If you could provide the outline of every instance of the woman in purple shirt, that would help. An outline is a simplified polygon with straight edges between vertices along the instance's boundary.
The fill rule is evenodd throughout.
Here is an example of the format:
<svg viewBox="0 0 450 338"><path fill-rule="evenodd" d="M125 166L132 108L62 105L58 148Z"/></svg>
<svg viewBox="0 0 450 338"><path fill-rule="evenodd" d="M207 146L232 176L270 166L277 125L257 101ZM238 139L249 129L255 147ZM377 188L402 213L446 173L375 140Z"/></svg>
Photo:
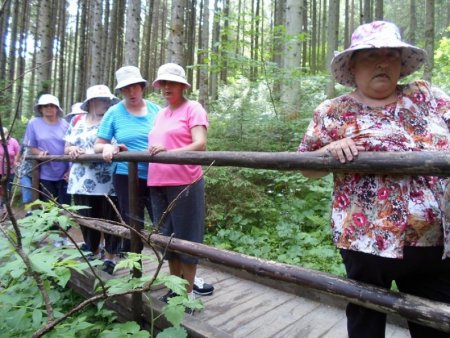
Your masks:
<svg viewBox="0 0 450 338"><path fill-rule="evenodd" d="M26 144L31 150L31 154L40 156L51 155L63 155L65 142L64 139L68 126L68 122L62 118L63 112L60 106L58 98L49 94L42 94L34 108L37 117L30 120L27 126L25 136ZM60 204L70 204L70 197L67 193L67 180L69 168L69 162L50 161L41 163L39 167L40 171L40 200L47 201L51 196ZM68 244L67 238L54 242L55 246L59 246L62 244Z"/></svg>

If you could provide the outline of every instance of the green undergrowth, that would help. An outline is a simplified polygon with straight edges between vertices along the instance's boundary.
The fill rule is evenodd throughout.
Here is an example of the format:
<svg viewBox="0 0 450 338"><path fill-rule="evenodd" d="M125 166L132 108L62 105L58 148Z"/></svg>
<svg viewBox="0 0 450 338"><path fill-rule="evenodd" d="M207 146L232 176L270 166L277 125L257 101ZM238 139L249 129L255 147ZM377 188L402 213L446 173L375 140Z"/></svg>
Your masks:
<svg viewBox="0 0 450 338"><path fill-rule="evenodd" d="M36 202L40 204L40 210L34 210L31 216L18 220L22 243L21 248L18 248L17 231L14 231L11 223L6 221L1 224L2 234L0 238L0 319L0 337L30 337L51 322L48 307L52 307L53 319L61 318L85 300L75 293L68 285L73 269L81 273L89 266L75 247L53 248L52 241L60 236L53 229L56 223L65 230L78 226L58 208L50 203ZM104 290L101 286L100 281L96 280L94 287L97 293L105 296L81 310L73 313L47 333L44 337L101 337L105 338L122 337L169 337L178 338L187 337L187 332L181 325L187 307L198 309L204 307L199 300L189 300L185 288L186 281L177 277L161 273L156 276L145 274L140 278L133 278L129 275L108 280L103 280ZM114 312L104 306L107 298L115 294L137 289L148 290L150 285L164 285L180 295L163 307L163 314L173 326L158 333L153 325L158 316L151 314L147 321L152 326L149 331L141 329L135 321L121 323ZM128 258L122 260L117 264L116 269L130 269L138 266L138 261L151 258L142 255L129 253ZM101 269L102 261L96 260L90 262L94 269ZM30 263L28 268L21 257L27 257ZM143 295L147 300L151 301L147 290ZM80 207L66 207L74 211ZM43 287L38 288L38 279Z"/></svg>
<svg viewBox="0 0 450 338"><path fill-rule="evenodd" d="M206 177L207 195L207 222L206 241L209 245L261 258L323 271L343 276L344 272L339 253L332 243L329 221L329 215L331 188L331 176L316 180L310 180L295 172L282 172L270 170L258 170L242 168L216 168L209 169Z"/></svg>

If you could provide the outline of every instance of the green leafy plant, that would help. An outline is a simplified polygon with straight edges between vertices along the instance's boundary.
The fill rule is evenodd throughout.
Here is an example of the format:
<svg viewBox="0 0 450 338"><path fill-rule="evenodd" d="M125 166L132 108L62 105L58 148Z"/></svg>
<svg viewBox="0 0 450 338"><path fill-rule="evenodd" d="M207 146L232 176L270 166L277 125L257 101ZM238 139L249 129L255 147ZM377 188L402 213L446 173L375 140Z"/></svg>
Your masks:
<svg viewBox="0 0 450 338"><path fill-rule="evenodd" d="M67 212L73 212L83 207L65 206L66 212L51 202L42 202L38 201L30 206L40 206L28 217L18 220L16 226L12 222L6 221L1 224L0 228L4 235L0 237L0 311L0 329L4 337L40 335L44 333L49 337L124 337L128 336L147 337L153 336L153 325L150 332L141 329L136 322L119 323L114 313L104 307L105 300L115 294L124 294L137 291L144 294L149 291L152 283L163 284L174 289L180 296L176 303L164 308L163 315L175 326L158 334L163 336L170 332L175 337L186 337L187 333L180 325L183 318L185 307L202 308L201 302L189 300L186 294L184 280L162 275L154 276L145 275L139 278L124 277L111 279L107 282L97 279L97 294L91 298L87 305L74 312L70 316L66 315L85 300L66 287L73 269L82 273L88 268L93 269L102 262L98 260L91 262L84 259L80 251L74 248L53 248L52 239L57 237L57 232L77 226ZM139 254L130 253L127 258L118 264L119 268L141 267L137 262L149 258ZM53 325L51 331L46 328L49 324ZM154 323L157 318L150 318L150 322Z"/></svg>

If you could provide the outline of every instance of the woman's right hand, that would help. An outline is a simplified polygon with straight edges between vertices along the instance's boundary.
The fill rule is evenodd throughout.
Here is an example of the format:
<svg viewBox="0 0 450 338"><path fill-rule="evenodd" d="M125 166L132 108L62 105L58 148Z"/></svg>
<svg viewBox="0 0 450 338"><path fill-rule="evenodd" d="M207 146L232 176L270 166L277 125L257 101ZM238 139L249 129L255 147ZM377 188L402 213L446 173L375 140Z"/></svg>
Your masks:
<svg viewBox="0 0 450 338"><path fill-rule="evenodd" d="M126 146L122 144L118 144L114 145L110 144L105 144L103 147L102 155L104 160L108 162L112 162L113 157L121 151L126 151L128 150Z"/></svg>
<svg viewBox="0 0 450 338"><path fill-rule="evenodd" d="M80 148L81 147L75 146L69 146L68 149L68 155L73 159L74 159L83 154L85 154L85 150Z"/></svg>
<svg viewBox="0 0 450 338"><path fill-rule="evenodd" d="M324 152L328 153L334 158L342 163L345 163L351 161L358 156L359 151L363 151L366 149L361 146L357 146L354 141L350 138L345 138L340 140L332 142L321 149Z"/></svg>

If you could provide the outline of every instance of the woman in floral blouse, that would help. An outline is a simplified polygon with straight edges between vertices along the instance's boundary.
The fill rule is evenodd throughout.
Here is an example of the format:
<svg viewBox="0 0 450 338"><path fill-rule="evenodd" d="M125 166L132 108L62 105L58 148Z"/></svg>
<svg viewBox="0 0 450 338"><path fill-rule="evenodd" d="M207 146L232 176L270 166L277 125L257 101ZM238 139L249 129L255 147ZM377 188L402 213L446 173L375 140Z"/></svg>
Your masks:
<svg viewBox="0 0 450 338"><path fill-rule="evenodd" d="M116 219L114 211L106 195L110 196L111 201L116 201L115 193L112 182L112 164L103 162L78 163L74 162L71 167L68 184L68 193L73 195L75 204L90 207L79 211L82 216L105 219ZM110 106L118 102L117 98L113 96L108 87L104 85L95 85L87 89L87 97L81 106L82 110L88 113L80 114L73 117L65 138L66 142L65 153L75 158L82 154L93 154L98 127L103 116ZM120 237L104 234L105 240L105 255L104 270L112 275L115 264L115 255L119 253ZM100 231L86 227L80 225L87 250L92 252L91 257L95 258L99 253L99 248L101 237Z"/></svg>
<svg viewBox="0 0 450 338"><path fill-rule="evenodd" d="M399 85L398 80L416 71L426 61L426 52L402 41L397 27L392 23L377 21L358 27L353 34L350 47L335 56L330 67L337 82L355 89L351 93L323 102L317 109L299 148L299 152L312 151L328 153L342 163L352 161L360 151L387 151L394 152L417 151L450 151L450 99L446 94L424 81L415 81L409 84ZM331 220L334 244L340 249L349 278L387 288L395 281L400 291L443 302L450 303L450 224L441 206L448 178L426 176L341 174L335 173ZM347 323L349 337L384 337L386 315L354 304L348 304L347 309ZM448 334L410 322L409 327L412 337L448 337ZM303 171L304 176L320 177L328 172Z"/></svg>

